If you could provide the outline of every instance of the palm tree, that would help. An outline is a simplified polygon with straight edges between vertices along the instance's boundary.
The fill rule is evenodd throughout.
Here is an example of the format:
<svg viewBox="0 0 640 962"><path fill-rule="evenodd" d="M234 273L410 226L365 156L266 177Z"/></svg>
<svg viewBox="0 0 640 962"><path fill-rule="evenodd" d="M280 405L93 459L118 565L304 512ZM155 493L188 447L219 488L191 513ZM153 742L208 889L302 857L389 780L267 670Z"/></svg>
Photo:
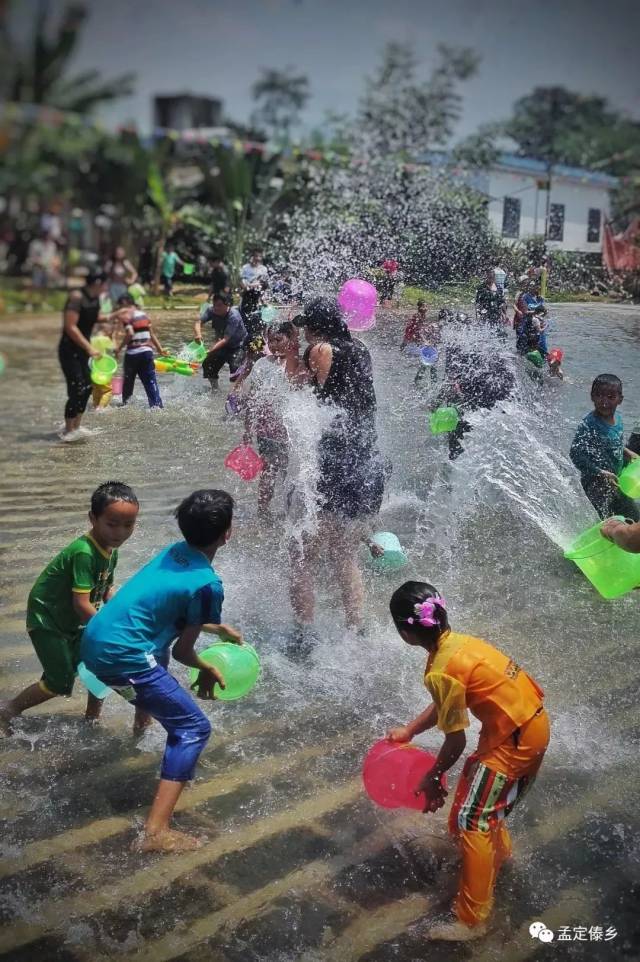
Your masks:
<svg viewBox="0 0 640 962"><path fill-rule="evenodd" d="M263 68L261 77L252 85L252 95L258 106L252 116L252 121L257 128L267 127L278 142L283 143L288 142L291 128L298 122L300 112L306 104L309 97L309 81L305 75L294 73L294 68L288 66L283 70Z"/></svg>
<svg viewBox="0 0 640 962"><path fill-rule="evenodd" d="M127 73L108 81L102 81L98 71L91 70L68 76L69 63L76 49L87 14L87 5L79 2L68 2L60 22L50 40L48 27L50 0L39 0L32 38L26 51L21 51L16 43L10 39L8 27L8 0L0 0L0 98L15 103L28 103L53 107L65 111L87 114L101 104L130 94L133 89L134 74Z"/></svg>

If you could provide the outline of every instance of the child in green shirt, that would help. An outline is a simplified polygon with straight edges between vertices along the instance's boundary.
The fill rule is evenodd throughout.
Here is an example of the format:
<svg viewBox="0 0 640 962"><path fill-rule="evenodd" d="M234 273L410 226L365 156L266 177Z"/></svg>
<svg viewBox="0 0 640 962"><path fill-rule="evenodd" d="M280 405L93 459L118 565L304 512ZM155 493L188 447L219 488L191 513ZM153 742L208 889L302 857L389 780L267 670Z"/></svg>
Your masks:
<svg viewBox="0 0 640 962"><path fill-rule="evenodd" d="M119 548L132 534L139 509L138 501L130 486L117 482L106 482L98 487L92 495L89 516L91 527L89 533L76 539L52 559L37 579L29 595L27 607L27 629L43 670L42 677L0 708L0 730L9 735L12 719L26 711L59 695L71 696L77 670L82 630L85 624L110 597ZM99 718L102 701L89 693L85 718L92 720Z"/></svg>

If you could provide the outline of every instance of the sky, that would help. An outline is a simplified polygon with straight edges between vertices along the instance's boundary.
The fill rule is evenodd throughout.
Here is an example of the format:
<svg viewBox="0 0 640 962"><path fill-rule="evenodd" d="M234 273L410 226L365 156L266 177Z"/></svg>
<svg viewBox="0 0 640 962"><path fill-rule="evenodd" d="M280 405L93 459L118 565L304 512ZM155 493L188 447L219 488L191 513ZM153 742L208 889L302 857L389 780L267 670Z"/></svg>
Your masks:
<svg viewBox="0 0 640 962"><path fill-rule="evenodd" d="M365 82L386 42L393 40L413 43L426 78L435 61L438 43L470 46L483 56L478 74L464 86L464 112L456 134L461 137L473 132L479 124L508 117L513 102L537 85L563 85L581 92L605 95L616 108L640 120L640 60L637 49L640 27L640 0L371 0L95 0L88 0L90 16L73 66L78 70L97 68L107 77L131 70L137 72L136 94L102 110L101 119L111 125L134 120L143 132L152 128L152 95L189 92L222 98L226 115L245 123L252 110L251 87L262 67L291 66L308 75L312 94L303 118L306 128L321 127L327 111L354 112ZM25 38L39 0L18 0L14 20L15 36ZM64 0L47 0L54 19L64 6Z"/></svg>

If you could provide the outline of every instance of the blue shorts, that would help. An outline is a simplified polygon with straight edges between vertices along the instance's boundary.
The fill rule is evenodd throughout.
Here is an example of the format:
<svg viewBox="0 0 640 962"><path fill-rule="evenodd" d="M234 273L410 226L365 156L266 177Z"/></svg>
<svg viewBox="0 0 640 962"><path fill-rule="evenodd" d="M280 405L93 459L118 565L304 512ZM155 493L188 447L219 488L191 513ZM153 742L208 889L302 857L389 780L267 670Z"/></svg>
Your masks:
<svg viewBox="0 0 640 962"><path fill-rule="evenodd" d="M167 732L167 741L161 769L161 778L169 781L184 782L192 779L197 761L211 734L211 726L209 721L190 695L162 665L157 666L134 676L118 676L100 678L129 702L147 713L161 724Z"/></svg>

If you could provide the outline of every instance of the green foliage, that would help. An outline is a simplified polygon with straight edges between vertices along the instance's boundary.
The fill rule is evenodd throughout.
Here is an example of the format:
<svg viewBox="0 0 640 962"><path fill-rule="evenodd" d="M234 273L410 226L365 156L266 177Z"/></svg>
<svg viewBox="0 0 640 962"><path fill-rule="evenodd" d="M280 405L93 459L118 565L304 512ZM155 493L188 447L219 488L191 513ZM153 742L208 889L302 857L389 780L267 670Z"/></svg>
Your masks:
<svg viewBox="0 0 640 962"><path fill-rule="evenodd" d="M298 123L300 114L309 99L309 82L306 75L296 73L293 67L287 66L283 70L262 68L261 77L252 85L252 95L257 105L252 117L253 125L258 128L265 128L276 142L285 144L289 142L291 129Z"/></svg>
<svg viewBox="0 0 640 962"><path fill-rule="evenodd" d="M37 7L32 37L25 52L20 51L18 44L9 37L5 11L3 22L4 39L0 75L0 96L10 102L48 105L62 110L85 114L90 112L101 104L130 94L133 89L134 74L128 73L109 81L102 81L97 70L68 76L69 66L77 47L88 10L86 3L70 2L65 6L61 20L56 29L51 31L48 24L49 5L41 0Z"/></svg>
<svg viewBox="0 0 640 962"><path fill-rule="evenodd" d="M357 119L358 131L362 141L371 151L382 154L393 153L412 158L429 150L447 144L463 107L458 85L473 76L478 66L478 57L469 48L454 48L443 45L438 46L439 59L428 80L418 78L418 60L412 45L392 42L385 47L380 64L372 77L368 80L365 93L361 100Z"/></svg>

